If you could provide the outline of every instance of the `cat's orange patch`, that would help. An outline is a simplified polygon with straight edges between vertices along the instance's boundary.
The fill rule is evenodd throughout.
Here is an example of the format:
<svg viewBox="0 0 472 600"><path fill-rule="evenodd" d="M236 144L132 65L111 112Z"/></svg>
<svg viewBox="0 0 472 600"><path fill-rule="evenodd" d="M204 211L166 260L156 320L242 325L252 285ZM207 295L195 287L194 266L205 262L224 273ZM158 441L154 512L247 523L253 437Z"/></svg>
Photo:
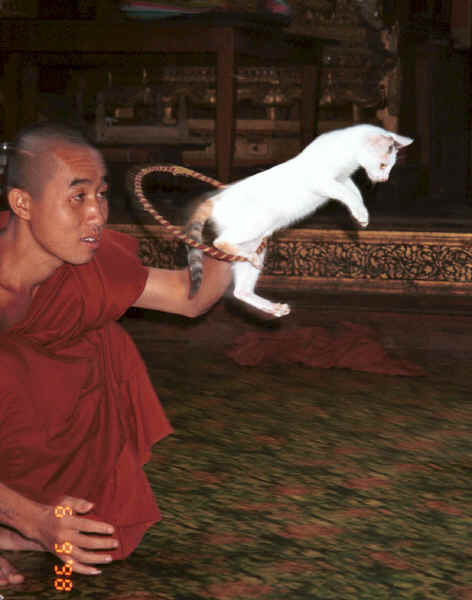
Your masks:
<svg viewBox="0 0 472 600"><path fill-rule="evenodd" d="M213 203L210 197L208 199L201 203L198 207L195 212L191 217L190 222L195 222L204 223L211 217L213 209Z"/></svg>
<svg viewBox="0 0 472 600"><path fill-rule="evenodd" d="M239 255L241 252L241 248L237 247L239 246L232 245L224 241L216 241L218 242L214 242L214 246L218 249L228 254Z"/></svg>

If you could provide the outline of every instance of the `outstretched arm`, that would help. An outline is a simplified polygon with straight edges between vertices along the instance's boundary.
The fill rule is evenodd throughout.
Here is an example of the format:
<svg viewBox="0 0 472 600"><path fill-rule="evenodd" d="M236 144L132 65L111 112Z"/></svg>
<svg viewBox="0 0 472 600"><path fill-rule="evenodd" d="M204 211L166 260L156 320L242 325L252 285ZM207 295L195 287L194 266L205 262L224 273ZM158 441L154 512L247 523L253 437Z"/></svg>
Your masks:
<svg viewBox="0 0 472 600"><path fill-rule="evenodd" d="M203 282L198 292L193 298L189 300L189 276L188 269L172 270L149 268L149 274L144 291L133 305L137 307L179 314L190 317L195 317L209 310L214 303L221 298L231 282L232 276L230 263L210 258L205 256L203 262Z"/></svg>

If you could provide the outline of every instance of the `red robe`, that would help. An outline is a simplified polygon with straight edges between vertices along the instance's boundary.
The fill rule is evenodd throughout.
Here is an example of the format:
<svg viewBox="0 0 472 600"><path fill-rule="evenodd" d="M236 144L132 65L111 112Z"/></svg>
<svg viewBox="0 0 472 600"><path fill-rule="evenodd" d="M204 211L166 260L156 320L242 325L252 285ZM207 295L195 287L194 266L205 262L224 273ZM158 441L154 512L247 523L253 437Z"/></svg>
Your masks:
<svg viewBox="0 0 472 600"><path fill-rule="evenodd" d="M94 508L85 516L113 524L120 547L111 552L115 559L126 558L139 543L146 529L160 519L160 513L142 466L151 457L151 446L172 431L154 391L143 362L132 340L116 321L141 295L147 279L147 271L137 258L137 242L132 238L106 229L100 247L90 263L78 266L63 265L38 289L26 318L0 335L0 482L37 502L54 505L63 494L94 501ZM0 228L6 224L6 213L0 213Z"/></svg>

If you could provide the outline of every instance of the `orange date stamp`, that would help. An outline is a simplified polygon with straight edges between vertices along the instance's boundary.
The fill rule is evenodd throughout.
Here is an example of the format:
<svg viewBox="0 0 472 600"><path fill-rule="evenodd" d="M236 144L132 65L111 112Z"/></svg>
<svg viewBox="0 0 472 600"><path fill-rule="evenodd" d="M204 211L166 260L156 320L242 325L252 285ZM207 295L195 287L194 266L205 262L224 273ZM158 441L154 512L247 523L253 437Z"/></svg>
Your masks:
<svg viewBox="0 0 472 600"><path fill-rule="evenodd" d="M73 559L65 560L65 564L61 568L54 564L54 570L56 577L54 581L55 590L68 592L72 590L73 586L72 580L70 578L72 574L72 569ZM71 554L73 546L70 542L65 542L60 545L56 543L54 545L54 550L59 554ZM72 516L72 509L68 506L59 506L61 505L55 507L54 512L55 517L62 518L68 514Z"/></svg>

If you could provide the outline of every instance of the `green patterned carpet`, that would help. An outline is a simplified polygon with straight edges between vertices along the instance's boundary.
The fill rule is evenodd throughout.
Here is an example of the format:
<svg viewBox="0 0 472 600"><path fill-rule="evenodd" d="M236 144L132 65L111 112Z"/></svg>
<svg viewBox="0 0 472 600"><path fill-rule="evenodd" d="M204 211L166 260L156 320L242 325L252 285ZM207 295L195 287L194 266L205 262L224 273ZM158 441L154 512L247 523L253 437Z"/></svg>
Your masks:
<svg viewBox="0 0 472 600"><path fill-rule="evenodd" d="M313 369L297 366L253 368L237 366L222 354L221 345L240 332L240 319L217 326L210 316L194 325L161 324L158 319L125 319L124 323L137 341L176 433L156 446L147 471L165 518L147 533L141 545L128 560L105 567L102 575L91 578L72 573L73 591L57 592L53 586L54 557L26 552L8 554L29 580L14 590L0 590L6 600L61 597L106 600L289 600L381 600L386 599L439 600L472 599L472 537L472 434L471 359L447 348L422 348L411 343L413 326L419 335L434 336L415 316L396 331L407 341L403 355L427 369L426 377L394 377L337 369ZM472 330L472 316L451 324L463 341ZM393 327L391 319L381 334L392 343ZM453 339L439 332L435 338Z"/></svg>

